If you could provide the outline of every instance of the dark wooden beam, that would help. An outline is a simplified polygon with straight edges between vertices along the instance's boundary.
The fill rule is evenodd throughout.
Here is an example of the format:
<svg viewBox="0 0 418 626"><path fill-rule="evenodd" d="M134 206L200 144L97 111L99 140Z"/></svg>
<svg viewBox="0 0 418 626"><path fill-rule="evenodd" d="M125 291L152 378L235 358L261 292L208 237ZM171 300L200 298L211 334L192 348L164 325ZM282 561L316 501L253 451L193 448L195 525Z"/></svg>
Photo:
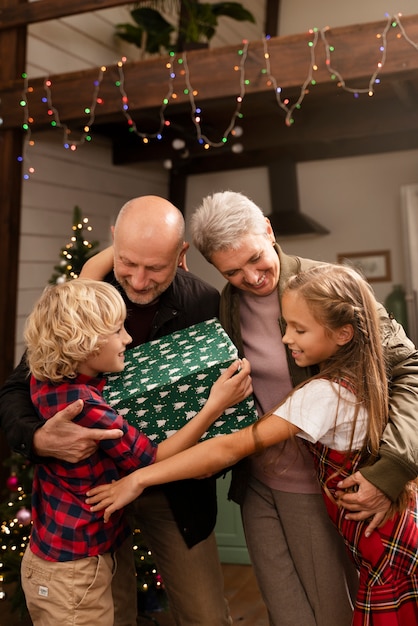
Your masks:
<svg viewBox="0 0 418 626"><path fill-rule="evenodd" d="M17 160L18 156L22 154L22 132L18 129L9 129L0 133L0 183L1 195L0 218L0 265L2 269L0 273L0 349L0 385L4 383L14 366L14 358L16 323L20 226L21 204L21 167ZM8 30L0 35L0 82L6 82L19 76L25 68L26 48L26 27ZM0 431L0 459L5 460L10 453L5 438L4 433ZM19 3L23 6L28 0L2 0L2 6L7 7ZM7 475L5 466L0 463L0 484L4 484Z"/></svg>
<svg viewBox="0 0 418 626"><path fill-rule="evenodd" d="M70 2L58 2L55 0L38 0L40 1L22 4L8 5L9 3L3 2L0 8L0 30L2 30L65 17L72 15L85 13L113 7L123 5L133 4L134 0L92 0L88 1L80 0L73 0Z"/></svg>
<svg viewBox="0 0 418 626"><path fill-rule="evenodd" d="M344 158L345 157L399 151L418 149L418 141L413 132L401 137L396 133L379 138L375 141L370 141L370 137L353 141L345 140L326 145L322 143L311 144L302 150L287 146L281 151L275 147L261 148L257 150L245 151L240 154L233 154L229 151L223 151L206 158L193 158L182 161L173 161L175 172L185 176L196 174L213 173L239 169L266 166L280 154L297 162L326 159Z"/></svg>
<svg viewBox="0 0 418 626"><path fill-rule="evenodd" d="M178 166L184 167L186 161L201 170L225 169L228 160L235 163L242 163L241 167L264 164L277 154L289 155L296 161L302 161L418 148L418 88L418 69L415 73L415 80L403 83L403 92L408 93L408 98L402 97L398 83L386 82L385 89L372 98L366 96L355 102L351 94L335 92L329 87L320 88L304 101L300 109L295 112L293 125L289 128L285 122L285 116L273 97L251 96L243 107L244 117L239 123L243 130L243 135L237 139L231 137L222 147L206 149L198 142L196 133L187 111L172 118L173 123L159 142L155 140L145 144L122 124L98 127L98 131L112 139L114 163L120 165L134 162L171 159ZM176 151L172 146L172 142L177 136L187 141L187 151ZM231 153L233 147L236 142L242 144L244 150L241 154ZM217 136L212 128L208 135ZM219 169L216 163L224 163ZM220 107L226 109L224 102Z"/></svg>
<svg viewBox="0 0 418 626"><path fill-rule="evenodd" d="M0 186L2 198L0 212L0 266L2 270L0 274L0 337L0 385L13 368L14 358L14 342L15 332L20 226L21 184L21 167L17 160L22 153L22 147L23 139L21 130L17 128L10 128L2 131L0 135ZM21 27L2 33L0 39L0 58L9 60L0 64L0 81L4 83L14 79L24 71L26 56L26 28ZM27 0L3 0L3 6L15 5L17 1L23 6Z"/></svg>
<svg viewBox="0 0 418 626"><path fill-rule="evenodd" d="M269 36L274 37L279 34L279 26L280 4L281 4L280 0L266 0L266 12L264 29L264 33Z"/></svg>
<svg viewBox="0 0 418 626"><path fill-rule="evenodd" d="M384 30L385 22L370 23L333 29L327 33L328 42L335 47L332 58L333 65L345 79L345 84L366 87L380 57L376 35ZM207 51L198 50L187 53L191 83L198 92L197 102L205 104L220 98L231 98L231 108L239 90L239 73L233 69L239 59L237 46L228 46ZM124 66L125 88L128 94L131 114L160 107L167 92L168 83L167 56L136 63L128 63ZM283 90L298 90L306 79L310 62L308 43L311 36L305 34L272 38L269 44L271 71ZM80 109L90 104L94 83L98 75L98 69L60 75L51 77L53 102L59 112L62 121L85 123L80 117ZM396 76L398 81L418 70L418 56L415 49L402 37L397 40L394 28L388 33L388 51L386 61L379 75L382 81ZM250 43L246 68L246 94L268 93L273 94L273 88L262 72L265 64L263 42L257 41ZM116 66L111 66L105 73L101 86L100 94L105 102L96 109L96 122L123 119L121 111L121 94L114 84L118 77ZM4 128L16 128L22 124L22 111L19 105L22 89L22 81L3 82L0 87L2 93L1 110L4 121ZM35 120L33 128L46 128L51 122L47 112L48 107L40 101L44 90L42 78L29 81L33 91L28 97L31 115ZM317 86L330 85L338 92L337 81L333 81L327 69L324 45L319 41L316 52L316 61L318 68L314 75ZM188 96L182 92L187 87L184 77L180 75L180 67L174 60L174 69L178 74L175 83L177 98L169 103L169 111L182 106L190 108ZM418 41L418 15L403 18L403 25L411 40Z"/></svg>
<svg viewBox="0 0 418 626"><path fill-rule="evenodd" d="M184 215L186 206L187 178L186 172L182 170L181 163L179 167L175 166L170 172L169 181L169 199Z"/></svg>

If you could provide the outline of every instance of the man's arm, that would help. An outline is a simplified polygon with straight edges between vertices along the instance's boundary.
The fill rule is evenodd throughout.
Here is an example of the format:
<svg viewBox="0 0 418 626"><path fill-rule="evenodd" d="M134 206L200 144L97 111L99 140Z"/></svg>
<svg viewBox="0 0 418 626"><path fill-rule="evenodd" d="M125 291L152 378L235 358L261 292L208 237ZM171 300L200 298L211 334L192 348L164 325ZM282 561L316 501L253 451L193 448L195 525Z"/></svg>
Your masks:
<svg viewBox="0 0 418 626"><path fill-rule="evenodd" d="M0 390L0 425L6 436L10 448L15 451L20 453L28 458L32 461L40 460L35 458L32 444L34 434L38 428L42 427L43 422L34 409L30 398L29 383L29 372L24 355L19 364L12 373L4 385Z"/></svg>
<svg viewBox="0 0 418 626"><path fill-rule="evenodd" d="M4 385L0 390L0 424L6 436L10 449L20 453L33 462L44 462L46 457L52 457L71 462L77 462L91 455L96 448L98 440L118 438L123 434L119 429L108 430L85 428L70 421L84 408L81 400L69 405L46 422L39 417L32 404L30 396L29 371L24 355L20 362Z"/></svg>
<svg viewBox="0 0 418 626"><path fill-rule="evenodd" d="M393 502L398 498L407 481L417 478L418 472L418 354L413 343L408 339L402 327L398 323L387 316L382 322L385 351L389 367L389 379L390 391L388 423L383 433L379 460L373 465L361 470L362 475L378 488Z"/></svg>
<svg viewBox="0 0 418 626"><path fill-rule="evenodd" d="M339 493L341 504L347 509L349 518L357 520L373 517L368 530L372 530L383 521L390 506L398 497L408 481L416 478L418 474L418 354L412 342L407 338L403 329L396 321L391 319L382 311L381 318L384 343L390 371L390 396L389 419L383 435L379 458L376 463L361 470L341 483L341 488L346 489L356 486L357 492Z"/></svg>

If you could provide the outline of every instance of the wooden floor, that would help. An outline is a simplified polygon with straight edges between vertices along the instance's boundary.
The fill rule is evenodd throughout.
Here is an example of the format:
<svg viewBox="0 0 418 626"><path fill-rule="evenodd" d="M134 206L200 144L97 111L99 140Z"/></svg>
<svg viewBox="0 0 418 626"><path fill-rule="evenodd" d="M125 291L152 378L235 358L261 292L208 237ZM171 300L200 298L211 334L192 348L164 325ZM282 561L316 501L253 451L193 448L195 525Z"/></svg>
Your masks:
<svg viewBox="0 0 418 626"><path fill-rule="evenodd" d="M239 624L243 626L268 626L268 619L266 610L260 596L259 590L251 566L247 565L223 564L223 568L225 588L225 595L228 601L232 618L234 624ZM146 616L138 618L138 626L176 626L169 612L161 611L162 612L148 613Z"/></svg>

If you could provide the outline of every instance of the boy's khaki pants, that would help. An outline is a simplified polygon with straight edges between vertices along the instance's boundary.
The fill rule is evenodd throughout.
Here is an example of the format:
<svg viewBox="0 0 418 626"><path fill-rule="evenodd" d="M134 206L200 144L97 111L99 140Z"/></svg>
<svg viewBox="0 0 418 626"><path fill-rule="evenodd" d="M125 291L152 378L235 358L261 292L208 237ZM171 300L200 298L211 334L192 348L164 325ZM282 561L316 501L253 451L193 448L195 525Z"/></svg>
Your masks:
<svg viewBox="0 0 418 626"><path fill-rule="evenodd" d="M114 557L109 553L103 555L65 562L53 562L44 560L33 554L28 545L23 557L21 567L21 579L28 609L34 626L65 626L70 623L79 626L91 626L96 623L102 626L113 626L114 618L114 612L111 585L114 568Z"/></svg>

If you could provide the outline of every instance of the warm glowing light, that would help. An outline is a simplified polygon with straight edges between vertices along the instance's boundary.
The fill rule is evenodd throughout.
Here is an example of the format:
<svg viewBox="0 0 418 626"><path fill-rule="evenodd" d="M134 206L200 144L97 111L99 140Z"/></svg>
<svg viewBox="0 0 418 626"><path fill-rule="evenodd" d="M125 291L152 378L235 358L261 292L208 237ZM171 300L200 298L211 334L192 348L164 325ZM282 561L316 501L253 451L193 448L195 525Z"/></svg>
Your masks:
<svg viewBox="0 0 418 626"><path fill-rule="evenodd" d="M178 150L180 150L184 148L186 144L184 140L184 139L179 138L175 138L172 142L172 145L173 149Z"/></svg>

